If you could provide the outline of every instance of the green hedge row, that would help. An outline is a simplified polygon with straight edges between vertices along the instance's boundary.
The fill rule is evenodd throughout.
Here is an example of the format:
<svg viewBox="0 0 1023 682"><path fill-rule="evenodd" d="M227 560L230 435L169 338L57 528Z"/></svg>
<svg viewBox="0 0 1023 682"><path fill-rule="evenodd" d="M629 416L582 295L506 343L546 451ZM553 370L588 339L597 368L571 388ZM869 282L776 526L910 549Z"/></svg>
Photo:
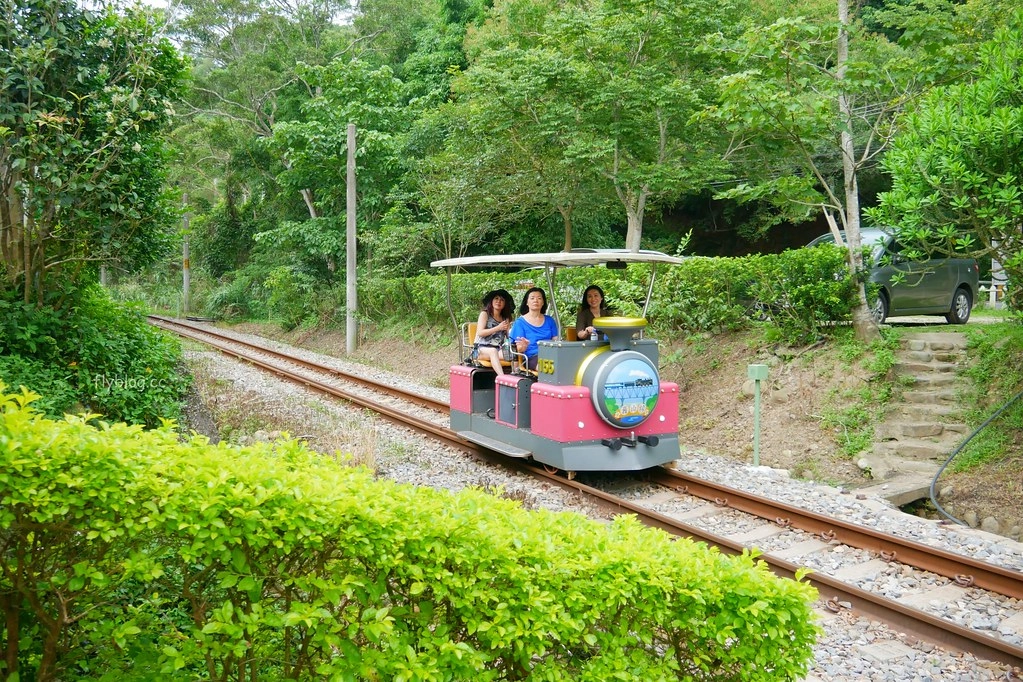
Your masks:
<svg viewBox="0 0 1023 682"><path fill-rule="evenodd" d="M173 430L90 422L80 416L52 422L31 409L31 395L4 395L0 385L0 602L6 650L0 664L0 679L198 679L231 680L286 679L377 680L772 680L797 679L806 672L817 632L811 609L815 591L805 583L777 578L752 556L728 557L688 540L674 539L625 517L605 526L572 513L526 512L518 504L472 490L455 494L376 480L372 473L317 456L293 440L243 448L211 444L199 437L182 443Z"/></svg>
<svg viewBox="0 0 1023 682"><path fill-rule="evenodd" d="M845 250L831 244L812 249L796 249L773 255L757 255L738 258L687 257L681 265L659 268L653 296L647 317L660 331L715 332L740 328L755 320L774 326L780 338L794 343L817 339L826 325L850 320L856 297L856 283L849 273ZM362 316L371 320L405 319L422 320L431 324L451 324L447 306L448 278L444 275L422 275L413 278L369 279L360 283L359 302ZM562 324L572 324L585 287L592 282L601 286L618 314L637 315L646 296L649 268L635 265L624 272L599 267L565 269L558 273L554 295L561 308ZM475 319L483 293L494 288L506 288L515 295L517 305L523 289L534 284L547 289L543 271L503 273L458 273L450 277L452 307L459 322Z"/></svg>

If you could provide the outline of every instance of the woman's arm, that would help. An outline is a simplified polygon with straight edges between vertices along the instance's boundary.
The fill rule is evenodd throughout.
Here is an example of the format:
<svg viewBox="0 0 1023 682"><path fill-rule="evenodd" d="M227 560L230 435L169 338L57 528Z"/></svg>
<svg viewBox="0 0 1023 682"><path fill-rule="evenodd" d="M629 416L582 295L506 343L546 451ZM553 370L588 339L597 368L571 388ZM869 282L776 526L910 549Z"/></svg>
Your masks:
<svg viewBox="0 0 1023 682"><path fill-rule="evenodd" d="M579 340L589 340L591 337L591 333L590 329L592 325L593 317L589 310L584 310L577 313L576 334Z"/></svg>
<svg viewBox="0 0 1023 682"><path fill-rule="evenodd" d="M494 327L486 328L489 317L487 311L481 311L477 324L477 337L481 339L488 337L503 331L500 324Z"/></svg>
<svg viewBox="0 0 1023 682"><path fill-rule="evenodd" d="M488 315L486 311L481 311L477 320L476 337L478 339L484 338L492 333L491 330L486 329L486 325L488 320Z"/></svg>

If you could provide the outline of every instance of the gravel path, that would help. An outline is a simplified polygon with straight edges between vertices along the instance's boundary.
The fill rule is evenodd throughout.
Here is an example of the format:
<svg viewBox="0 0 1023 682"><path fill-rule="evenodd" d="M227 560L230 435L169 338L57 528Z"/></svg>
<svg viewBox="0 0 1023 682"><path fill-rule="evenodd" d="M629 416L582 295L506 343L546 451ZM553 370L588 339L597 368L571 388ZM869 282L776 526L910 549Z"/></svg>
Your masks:
<svg viewBox="0 0 1023 682"><path fill-rule="evenodd" d="M593 508L581 505L576 495L476 461L468 456L452 452L413 433L379 420L367 428L364 412L327 401L315 394L209 351L186 351L186 360L197 377L196 389L217 422L233 424L229 438L237 442L273 438L284 431L305 438L313 448L325 452L353 452L353 459L373 467L382 475L405 483L458 490L472 485L520 500L525 508L543 508L601 515ZM680 461L680 469L741 489L758 491L817 512L907 536L915 540L1020 570L1023 566L1023 544L977 530L951 527L903 514L880 499L861 500L840 490L789 479L785 473L769 469L737 466L735 462L688 450ZM942 650L931 645L911 642L883 626L845 614L820 613L824 632L815 650L815 661L807 681L896 680L900 682L1023 680L1006 666ZM297 355L390 382L407 384L407 378L288 346ZM418 392L446 397L446 391L420 385ZM250 341L256 337L238 334Z"/></svg>

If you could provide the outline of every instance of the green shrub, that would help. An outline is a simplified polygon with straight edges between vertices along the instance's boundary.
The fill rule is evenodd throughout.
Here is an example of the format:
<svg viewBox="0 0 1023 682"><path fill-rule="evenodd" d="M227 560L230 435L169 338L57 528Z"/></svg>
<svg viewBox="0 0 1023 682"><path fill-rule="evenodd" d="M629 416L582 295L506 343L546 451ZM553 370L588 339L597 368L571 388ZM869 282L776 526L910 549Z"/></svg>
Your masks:
<svg viewBox="0 0 1023 682"><path fill-rule="evenodd" d="M12 386L23 385L46 397L39 407L55 417L76 406L111 419L156 426L164 419L177 419L189 378L180 369L180 346L177 341L149 325L140 306L113 303L102 288L94 286L66 293L63 307L25 305L0 299L0 323L5 326L0 349L7 357L0 364L0 379Z"/></svg>
<svg viewBox="0 0 1023 682"><path fill-rule="evenodd" d="M202 310L207 316L229 320L246 319L266 319L268 315L266 307L267 293L263 284L267 273L263 271L255 271L250 267L224 276L221 282L211 290Z"/></svg>
<svg viewBox="0 0 1023 682"><path fill-rule="evenodd" d="M823 328L836 322L850 320L856 293L856 284L849 271L844 249L829 244L810 249L806 248L788 250L776 256L756 256L759 266L751 271L756 274L753 293L771 312L771 320L779 329L783 339L791 343L803 343L815 340L821 336Z"/></svg>
<svg viewBox="0 0 1023 682"><path fill-rule="evenodd" d="M652 315L664 326L683 329L691 333L702 332L722 332L741 328L749 322L748 314L754 303L750 288L753 277L750 271L750 261L746 259L690 257L680 265L669 268L656 289L656 296L651 305Z"/></svg>
<svg viewBox="0 0 1023 682"><path fill-rule="evenodd" d="M805 674L816 634L811 607L815 591L804 583L777 578L751 555L727 556L686 539L675 539L623 516L607 526L569 513L526 512L516 503L473 490L456 493L396 484L317 456L292 440L243 448L212 446L200 436L184 444L168 428L146 431L121 424L92 426L80 417L51 422L34 413L22 397L0 396L0 536L4 549L0 588L6 628L16 623L19 675L39 679L180 679L499 680L793 680Z"/></svg>
<svg viewBox="0 0 1023 682"><path fill-rule="evenodd" d="M282 327L289 331L299 326L308 315L313 303L313 293L316 288L314 278L294 267L288 266L279 266L270 272L263 284L268 293L267 307L269 316L279 321Z"/></svg>
<svg viewBox="0 0 1023 682"><path fill-rule="evenodd" d="M971 361L965 372L978 389L975 396L963 396L962 404L970 406L966 411L966 421L974 426L984 423L999 409L1005 405L1005 410L972 438L951 464L952 471L967 471L979 465L997 463L1014 456L1023 430L1023 399L1011 400L1023 390L1023 370L1015 359L1023 356L1023 327L1016 321L995 324L972 326L967 329Z"/></svg>
<svg viewBox="0 0 1023 682"><path fill-rule="evenodd" d="M47 415L56 416L85 409L80 402L82 396L74 383L75 372L68 368L55 365L19 355L0 355L0 379L10 385L30 387L41 395L35 406Z"/></svg>

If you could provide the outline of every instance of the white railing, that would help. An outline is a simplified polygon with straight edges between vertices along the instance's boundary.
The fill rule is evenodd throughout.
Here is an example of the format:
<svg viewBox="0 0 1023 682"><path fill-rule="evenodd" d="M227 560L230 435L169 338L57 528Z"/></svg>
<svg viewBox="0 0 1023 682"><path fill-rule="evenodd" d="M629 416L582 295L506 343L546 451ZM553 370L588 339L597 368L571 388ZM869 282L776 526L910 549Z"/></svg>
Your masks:
<svg viewBox="0 0 1023 682"><path fill-rule="evenodd" d="M995 280L983 280L979 282L979 292L982 297L985 293L987 297L987 302L990 307L999 309L1005 306L1004 300L1006 291L1008 284L1006 280L1001 279Z"/></svg>

